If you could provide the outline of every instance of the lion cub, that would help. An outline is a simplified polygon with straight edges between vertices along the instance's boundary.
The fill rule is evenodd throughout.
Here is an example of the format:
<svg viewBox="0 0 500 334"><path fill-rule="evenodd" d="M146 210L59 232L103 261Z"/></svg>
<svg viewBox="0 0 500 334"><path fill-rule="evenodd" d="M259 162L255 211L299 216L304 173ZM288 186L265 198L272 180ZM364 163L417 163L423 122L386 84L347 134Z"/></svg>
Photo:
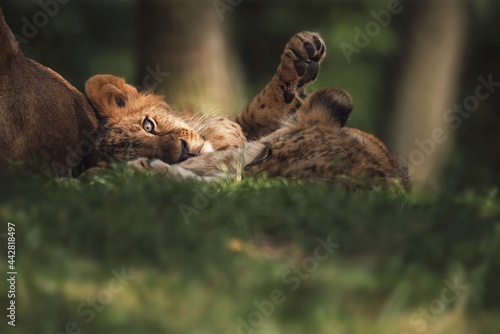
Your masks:
<svg viewBox="0 0 500 334"><path fill-rule="evenodd" d="M243 173L249 175L265 174L270 177L319 179L349 184L350 180L363 180L371 184L399 180L405 189L408 181L406 167L392 155L382 142L370 134L345 126L353 107L351 96L343 89L331 87L321 89L307 97L305 92L308 85L316 79L320 64L326 54L325 44L317 33L303 32L294 36L287 45L276 73L269 83L233 121L222 117L206 119L192 125L174 113L170 106L159 96L139 92L122 79L109 75L94 76L86 82L86 94L100 117L99 133L93 158L94 164L115 160L119 161L128 160L131 167L142 170L152 170L176 177L206 180Z"/></svg>

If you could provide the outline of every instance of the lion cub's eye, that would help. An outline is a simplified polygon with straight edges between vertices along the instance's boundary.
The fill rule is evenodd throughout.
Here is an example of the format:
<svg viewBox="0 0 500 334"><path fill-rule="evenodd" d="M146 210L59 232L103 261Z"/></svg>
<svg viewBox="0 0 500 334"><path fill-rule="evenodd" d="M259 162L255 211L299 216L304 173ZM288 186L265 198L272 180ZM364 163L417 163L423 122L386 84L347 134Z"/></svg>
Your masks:
<svg viewBox="0 0 500 334"><path fill-rule="evenodd" d="M143 123L143 128L146 132L150 133L154 133L155 129L155 125L154 122L147 117L146 118Z"/></svg>

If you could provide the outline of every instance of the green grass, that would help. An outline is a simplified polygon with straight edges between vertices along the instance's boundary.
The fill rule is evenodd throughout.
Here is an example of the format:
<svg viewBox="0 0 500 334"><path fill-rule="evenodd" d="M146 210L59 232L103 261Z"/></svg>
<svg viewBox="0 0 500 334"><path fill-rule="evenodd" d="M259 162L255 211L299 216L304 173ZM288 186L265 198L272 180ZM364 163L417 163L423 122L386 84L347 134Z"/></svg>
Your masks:
<svg viewBox="0 0 500 334"><path fill-rule="evenodd" d="M119 166L83 182L69 179L54 179L20 172L0 174L0 233L7 233L7 221L16 224L17 314L16 328L8 327L3 312L0 327L2 333L258 333L500 333L499 305L500 247L500 199L495 190L481 195L474 192L450 193L443 191L411 195L376 189L371 191L347 191L325 183L291 182L282 179L248 178L238 182L228 181L212 184L173 181L149 174L131 174ZM320 258L313 256L320 243L317 238L340 244L329 254L322 250ZM468 287L458 291L458 299L448 291L442 296L446 280ZM133 278L120 282L113 279L123 269ZM1 272L7 272L6 247L2 246ZM238 329L241 319L256 326ZM8 305L6 293L1 294L1 305ZM434 311L425 316L418 313L429 308ZM95 310L87 304L96 298ZM8 283L2 279L2 292Z"/></svg>

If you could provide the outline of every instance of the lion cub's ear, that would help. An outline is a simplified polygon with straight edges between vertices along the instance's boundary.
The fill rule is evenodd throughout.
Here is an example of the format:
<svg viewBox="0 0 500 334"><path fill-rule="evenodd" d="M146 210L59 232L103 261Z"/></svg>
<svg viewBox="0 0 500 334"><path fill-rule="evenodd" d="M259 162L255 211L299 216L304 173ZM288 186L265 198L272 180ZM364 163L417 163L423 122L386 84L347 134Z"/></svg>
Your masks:
<svg viewBox="0 0 500 334"><path fill-rule="evenodd" d="M348 92L343 89L336 87L327 87L319 90L307 97L303 106L299 114L299 120L306 124L323 123L332 123L338 125L336 126L344 127L353 109L353 103L352 98Z"/></svg>
<svg viewBox="0 0 500 334"><path fill-rule="evenodd" d="M136 88L126 83L124 79L111 75L95 75L88 80L85 85L85 92L92 105L96 110L100 118L111 118L119 115L124 111L120 110L125 107L132 99L137 98L139 94Z"/></svg>

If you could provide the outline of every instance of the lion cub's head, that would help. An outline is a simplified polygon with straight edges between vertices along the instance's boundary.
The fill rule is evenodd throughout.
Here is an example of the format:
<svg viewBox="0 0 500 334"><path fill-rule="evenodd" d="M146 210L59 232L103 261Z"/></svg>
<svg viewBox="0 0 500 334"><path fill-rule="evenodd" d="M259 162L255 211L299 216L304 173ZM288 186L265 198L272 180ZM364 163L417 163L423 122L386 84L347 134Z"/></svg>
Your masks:
<svg viewBox="0 0 500 334"><path fill-rule="evenodd" d="M113 160L118 161L143 157L160 160L173 164L201 154L213 151L213 146L178 116L174 114L172 109L160 96L144 93L140 93L133 86L126 84L125 80L111 75L95 75L86 82L85 91L87 96L97 112L100 122L98 137L96 141L93 159L94 164Z"/></svg>

